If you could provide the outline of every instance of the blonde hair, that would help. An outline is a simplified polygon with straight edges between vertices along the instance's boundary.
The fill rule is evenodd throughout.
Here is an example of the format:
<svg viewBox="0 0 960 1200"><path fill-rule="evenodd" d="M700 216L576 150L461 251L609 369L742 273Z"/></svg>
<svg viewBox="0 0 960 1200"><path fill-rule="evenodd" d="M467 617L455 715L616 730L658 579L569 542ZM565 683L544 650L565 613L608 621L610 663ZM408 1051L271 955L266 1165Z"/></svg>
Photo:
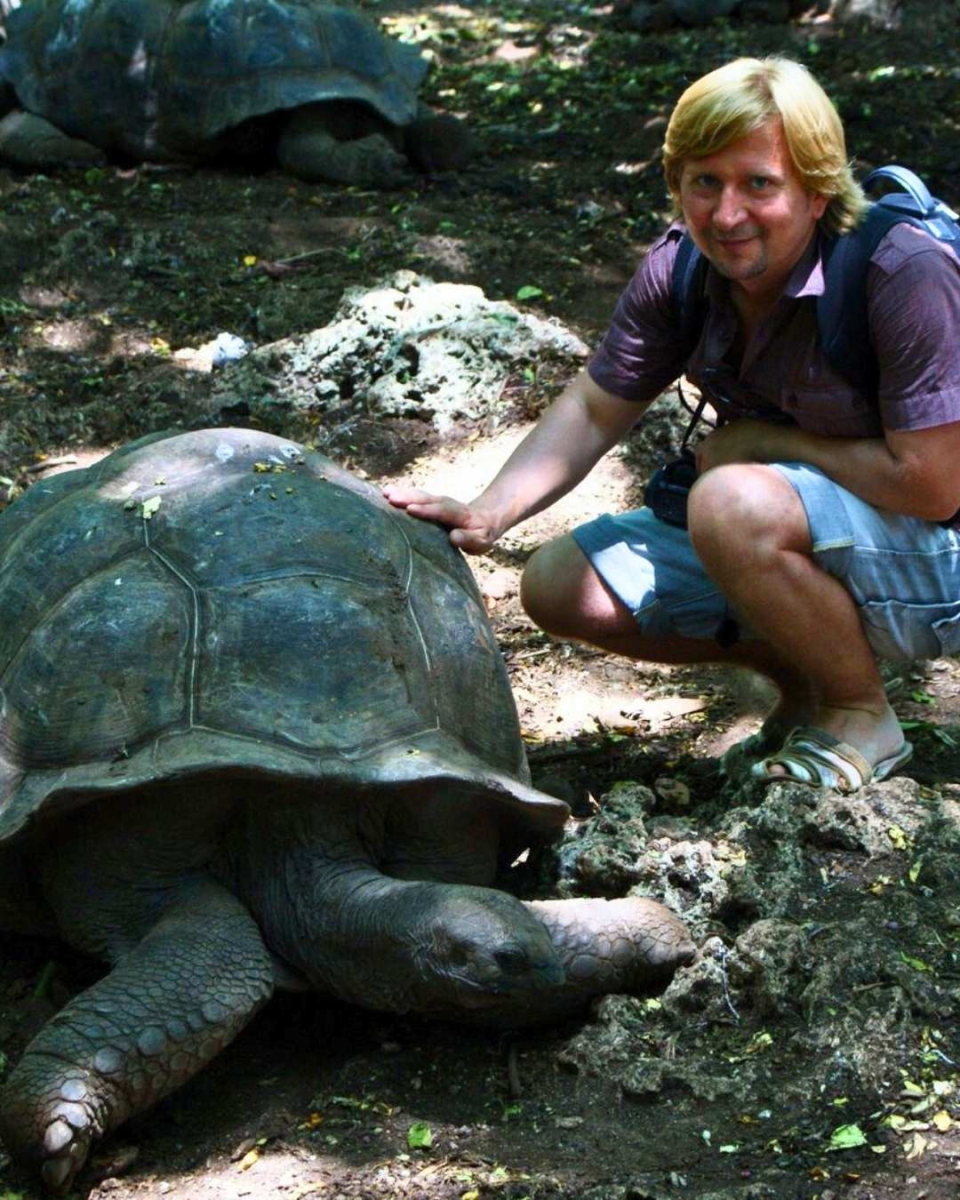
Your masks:
<svg viewBox="0 0 960 1200"><path fill-rule="evenodd" d="M761 59L739 58L705 75L687 88L675 107L666 132L663 157L664 175L676 209L679 213L680 179L685 160L707 157L750 133L773 116L781 118L788 151L806 191L827 197L828 203L820 223L826 233L839 234L856 227L868 204L848 162L843 127L834 105L806 67L778 55Z"/></svg>

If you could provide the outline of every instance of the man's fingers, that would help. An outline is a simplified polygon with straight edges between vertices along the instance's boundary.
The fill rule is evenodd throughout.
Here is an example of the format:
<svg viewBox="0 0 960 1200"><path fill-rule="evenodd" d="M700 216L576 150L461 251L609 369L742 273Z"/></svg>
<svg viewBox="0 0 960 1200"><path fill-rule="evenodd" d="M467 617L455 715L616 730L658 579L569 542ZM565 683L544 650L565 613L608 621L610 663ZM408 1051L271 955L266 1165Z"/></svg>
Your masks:
<svg viewBox="0 0 960 1200"><path fill-rule="evenodd" d="M398 507L407 507L412 504L424 503L442 498L418 488L408 485L397 485L391 484L382 487L382 493L388 502Z"/></svg>
<svg viewBox="0 0 960 1200"><path fill-rule="evenodd" d="M390 503L405 510L410 515L418 519L432 521L450 528L450 542L465 553L480 554L487 552L495 542L487 523L474 512L469 505L448 496L438 496L413 487L390 485L383 488L383 494Z"/></svg>
<svg viewBox="0 0 960 1200"><path fill-rule="evenodd" d="M401 489L384 489L385 498L395 506L404 508L410 515L421 519L435 521L451 527L467 527L471 521L472 515L469 506L448 496L438 496L415 488Z"/></svg>

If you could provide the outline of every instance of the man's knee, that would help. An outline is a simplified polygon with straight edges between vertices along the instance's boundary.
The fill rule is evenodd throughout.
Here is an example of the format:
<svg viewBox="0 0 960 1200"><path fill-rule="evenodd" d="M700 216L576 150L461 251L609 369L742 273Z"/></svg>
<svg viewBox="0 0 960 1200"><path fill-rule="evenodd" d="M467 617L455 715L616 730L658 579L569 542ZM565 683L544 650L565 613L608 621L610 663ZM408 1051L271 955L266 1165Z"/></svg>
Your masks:
<svg viewBox="0 0 960 1200"><path fill-rule="evenodd" d="M698 479L691 491L688 502L688 523L690 536L695 548L704 560L721 552L736 558L747 555L753 559L787 550L809 553L811 546L806 514L799 497L787 480L775 470L761 464L729 464L711 469Z"/></svg>
<svg viewBox="0 0 960 1200"><path fill-rule="evenodd" d="M629 610L604 583L573 536L567 534L540 547L528 561L521 580L521 602L531 620L554 637L603 646L612 638L635 637L639 630Z"/></svg>
<svg viewBox="0 0 960 1200"><path fill-rule="evenodd" d="M534 623L551 634L563 637L570 620L570 602L566 595L570 574L571 547L565 543L572 543L574 552L582 555L572 538L562 537L539 547L526 563L521 577L520 598L523 609Z"/></svg>

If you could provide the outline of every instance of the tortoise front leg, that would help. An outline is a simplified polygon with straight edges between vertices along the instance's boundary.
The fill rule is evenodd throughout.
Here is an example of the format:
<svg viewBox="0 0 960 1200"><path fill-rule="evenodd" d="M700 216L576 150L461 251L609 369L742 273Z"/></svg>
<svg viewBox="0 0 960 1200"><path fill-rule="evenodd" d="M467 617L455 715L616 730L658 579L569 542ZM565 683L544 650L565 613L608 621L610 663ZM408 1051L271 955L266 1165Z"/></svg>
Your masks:
<svg viewBox="0 0 960 1200"><path fill-rule="evenodd" d="M272 994L272 962L255 923L241 903L217 883L202 882L179 894L137 945L122 957L104 979L80 994L55 1015L30 1044L0 1093L0 1133L9 1151L20 1160L39 1166L45 1185L56 1193L68 1190L93 1143L188 1080L229 1043Z"/></svg>
<svg viewBox="0 0 960 1200"><path fill-rule="evenodd" d="M564 972L564 982L537 998L536 1005L521 1004L508 998L485 1009L479 1018L491 1024L543 1024L582 1012L593 997L611 993L639 992L667 982L677 968L691 961L697 951L683 922L664 905L646 898L626 897L617 899L585 898L523 902L523 907L546 928Z"/></svg>

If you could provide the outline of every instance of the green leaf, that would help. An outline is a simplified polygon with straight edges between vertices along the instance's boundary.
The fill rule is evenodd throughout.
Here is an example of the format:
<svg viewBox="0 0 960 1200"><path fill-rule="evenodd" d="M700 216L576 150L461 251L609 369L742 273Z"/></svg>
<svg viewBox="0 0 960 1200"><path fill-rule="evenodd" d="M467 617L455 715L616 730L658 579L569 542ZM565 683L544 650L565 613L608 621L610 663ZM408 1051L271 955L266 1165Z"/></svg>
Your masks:
<svg viewBox="0 0 960 1200"><path fill-rule="evenodd" d="M425 1122L416 1122L410 1126L407 1135L407 1144L410 1149L426 1149L432 1147L432 1132L430 1126Z"/></svg>
<svg viewBox="0 0 960 1200"><path fill-rule="evenodd" d="M912 968L920 972L930 972L934 969L930 965L919 959L908 955L901 951L900 954L900 959Z"/></svg>
<svg viewBox="0 0 960 1200"><path fill-rule="evenodd" d="M835 1150L849 1149L867 1145L867 1138L857 1124L848 1124L837 1127L830 1136L828 1149Z"/></svg>
<svg viewBox="0 0 960 1200"><path fill-rule="evenodd" d="M540 297L544 294L542 289L538 287L530 285L525 285L518 290L516 294L516 299L520 301L524 301Z"/></svg>

